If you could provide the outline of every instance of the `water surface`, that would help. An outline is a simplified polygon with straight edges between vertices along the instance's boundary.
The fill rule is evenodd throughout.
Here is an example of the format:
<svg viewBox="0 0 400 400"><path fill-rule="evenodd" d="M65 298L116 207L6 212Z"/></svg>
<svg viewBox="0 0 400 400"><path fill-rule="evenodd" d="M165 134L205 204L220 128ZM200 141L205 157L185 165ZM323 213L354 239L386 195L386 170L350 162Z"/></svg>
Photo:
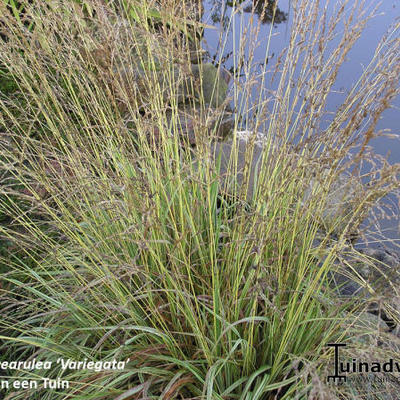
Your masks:
<svg viewBox="0 0 400 400"><path fill-rule="evenodd" d="M377 14L368 23L362 35L350 52L340 71L333 89L338 92L329 96L327 106L327 110L334 112L341 104L346 94L356 82L371 59L380 40L390 27L400 17L400 0L385 0L379 6ZM204 33L204 46L207 50L211 58L219 59L218 54L223 54L222 65L228 69L233 69L232 48L238 47L242 37L238 26L250 26L251 20L255 26L260 20L263 7L260 0L255 14L251 13L253 1L236 1L242 11L237 13L234 17L235 30L227 27L233 4L225 0L203 0L205 10L202 21L215 26L219 29L206 29ZM277 4L275 23L271 26L272 16L272 7L268 8L261 23L258 38L260 45L254 51L254 64L264 63L267 41L271 28L274 35L269 48L269 62L272 66L278 55L288 44L293 13L290 6L290 0L279 0ZM386 129L400 139L400 95L393 102L391 108L385 111L377 125L376 130ZM390 163L400 163L400 140L378 137L370 142L376 153L386 157ZM392 208L395 218L390 221L380 219L379 224L385 235L393 239L400 245L399 233L400 229L399 204L397 199L389 195L385 200L386 206ZM221 24L228 36L222 52L219 32ZM370 1L365 3L369 10L378 3ZM252 101L256 102L258 97L257 91L255 89L252 93ZM330 7L339 4L339 1L329 1ZM323 0L320 3L323 8L327 2Z"/></svg>

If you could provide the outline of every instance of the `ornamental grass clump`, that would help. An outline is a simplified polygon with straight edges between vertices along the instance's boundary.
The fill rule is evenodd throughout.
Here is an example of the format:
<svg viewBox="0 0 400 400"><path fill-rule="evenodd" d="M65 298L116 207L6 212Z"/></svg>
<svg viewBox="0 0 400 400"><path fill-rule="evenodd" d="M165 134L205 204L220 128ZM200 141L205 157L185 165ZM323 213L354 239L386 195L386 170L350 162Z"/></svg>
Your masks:
<svg viewBox="0 0 400 400"><path fill-rule="evenodd" d="M28 31L4 9L1 20L6 40L0 42L0 61L19 89L0 98L1 243L2 247L0 293L0 361L36 361L52 363L50 368L3 370L1 379L8 382L21 378L36 382L31 388L17 389L3 385L5 399L167 399L178 398L231 399L354 398L362 394L359 387L331 387L325 379L334 358L326 343L345 341L352 344L343 357L374 350L380 360L395 350L377 347L378 339L389 341L390 333L364 312L372 301L376 303L379 296L369 282L348 261L348 252L365 266L373 267L372 260L353 249L350 239L377 200L398 189L398 165L376 164L367 145L376 134L375 123L398 91L400 73L398 24L382 41L366 69L326 128L321 129L328 97L344 59L370 17L357 3L349 15L340 7L330 20L314 1L293 1L294 20L288 45L271 72L266 66L260 75L243 61L245 47L252 59L257 28L243 32L242 46L234 51L235 68L232 88L225 102L219 100L218 78L211 93L204 93L201 70L205 64L196 33L206 26L195 21L200 6L171 1L164 4L131 2L120 4L87 0L86 10L72 2L55 0L26 5L25 14L34 28ZM248 146L241 184L230 189L220 174L218 159L210 169L210 143L215 143L217 132L206 122L226 110L232 100L236 113L231 143L246 129ZM353 179L358 180L361 163L372 162L369 186L358 186L357 193L341 207L329 208L331 190L343 172L353 169ZM370 295L357 298L342 298L330 282L336 270L344 272ZM127 362L124 369L62 368L74 361L101 363ZM251 177L252 149L261 130L263 151L258 177ZM194 145L189 142L187 129L178 116L183 108L193 122ZM239 154L233 150L227 175L235 180ZM44 378L68 382L68 386L49 391ZM399 318L393 305L382 303L394 322ZM249 103L252 88L261 87L256 104ZM270 78L277 82L275 90L264 83ZM190 64L196 62L199 73L196 77ZM255 186L248 197L249 181Z"/></svg>

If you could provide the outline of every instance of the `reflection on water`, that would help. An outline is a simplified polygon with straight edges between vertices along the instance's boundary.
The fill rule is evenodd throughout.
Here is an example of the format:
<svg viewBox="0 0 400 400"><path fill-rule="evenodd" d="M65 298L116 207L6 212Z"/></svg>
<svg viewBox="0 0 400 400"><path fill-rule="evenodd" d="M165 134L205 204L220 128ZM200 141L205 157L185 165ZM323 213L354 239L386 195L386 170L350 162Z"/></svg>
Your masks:
<svg viewBox="0 0 400 400"><path fill-rule="evenodd" d="M261 23L266 24L272 24L276 25L287 21L288 13L282 11L277 5L276 1L266 0L254 0L250 1L246 0L229 1L221 0L212 0L208 2L212 11L210 17L215 24L220 22L225 29L227 27L229 20L229 16L226 15L226 7L235 8L242 6L245 13L251 13L257 15Z"/></svg>
<svg viewBox="0 0 400 400"><path fill-rule="evenodd" d="M279 55L288 44L293 16L291 9L292 0L278 0L270 4L264 0L231 1L221 0L204 0L204 14L203 21L216 26L217 30L205 29L203 45L215 63L219 63L227 70L231 70L239 63L233 61L232 49L239 49L243 34L249 35L250 30L246 27L262 22L256 38L252 41L258 43L250 58L247 46L242 52L246 62L250 59L254 70L258 70L258 66L263 64L266 59L266 52L272 68L278 59L274 54ZM329 94L326 106L327 120L339 109L345 97L356 83L370 61L380 40L386 33L388 29L400 16L398 0L386 0L380 4L378 11L366 26L361 36L348 54L342 68L338 72L334 86ZM397 140L382 136L374 138L370 143L375 153L387 159L390 164L400 163L400 95L392 101L392 106L385 111L376 126L376 132L383 130L389 130ZM400 205L396 199L387 196L383 202L385 209L392 208L393 220L385 220L379 218L380 229L389 237L396 240L399 245L400 218L399 213ZM330 5L327 9L328 17L331 15L333 7L341 2L337 1L320 0L321 10ZM258 87L250 95L250 104L258 100ZM226 39L220 40L218 27L226 33ZM367 7L374 4L374 0L368 0L365 6L366 12L372 9ZM274 21L273 36L271 41L266 40L272 32L270 23ZM265 86L269 89L274 90L269 81L265 79ZM227 29L229 21L237 29ZM237 11L231 18L233 3ZM353 6L351 0L346 7ZM273 19L275 7L275 19ZM298 75L294 74L293 79Z"/></svg>
<svg viewBox="0 0 400 400"><path fill-rule="evenodd" d="M270 23L279 24L287 21L288 12L287 14L278 8L275 1L253 0L253 4L248 6L244 8L244 12L257 14L259 18L262 23Z"/></svg>

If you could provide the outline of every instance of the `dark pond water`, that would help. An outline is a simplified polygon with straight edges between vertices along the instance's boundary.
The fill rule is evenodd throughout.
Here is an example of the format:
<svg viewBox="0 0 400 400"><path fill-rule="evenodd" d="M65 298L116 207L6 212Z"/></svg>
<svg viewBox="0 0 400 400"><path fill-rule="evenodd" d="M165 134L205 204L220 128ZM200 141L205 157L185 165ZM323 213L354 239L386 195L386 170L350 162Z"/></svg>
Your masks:
<svg viewBox="0 0 400 400"><path fill-rule="evenodd" d="M208 51L210 56L218 59L219 54L223 54L222 65L229 70L233 68L233 59L230 55L234 46L238 47L242 37L239 29L240 23L244 26L257 25L262 13L263 5L259 0L255 15L252 11L253 1L235 1L243 11L236 14L230 28L227 27L232 10L232 2L224 0L203 0L204 11L203 22L214 26L218 29L206 29L204 33L204 48ZM400 17L400 0L385 0L380 3L377 15L369 21L362 35L350 52L345 63L339 73L334 89L343 93L330 96L327 106L328 111L333 111L338 108L346 93L358 79L371 58L377 45L390 26ZM269 52L271 66L275 61L277 56L288 43L290 35L290 28L293 17L290 0L281 0L277 2L278 8L276 12L275 23L271 26L273 6L267 8L257 37L261 45L254 51L254 63L263 63L269 34L271 29L274 35L270 43ZM393 239L400 246L400 233L399 202L394 197L388 196L385 200L385 204L393 209L394 219L390 220L380 219L379 224L386 237ZM387 157L390 163L400 163L400 140L379 137L370 142L376 153ZM377 126L377 130L388 129L400 139L400 95L394 101L391 108L385 111ZM225 45L222 51L219 32L222 24L224 30L227 35ZM256 102L258 94L254 91L252 101ZM378 3L369 1L366 6L373 6ZM329 3L334 5L341 2L334 0ZM328 2L323 0L320 3L322 7ZM370 237L370 245L374 245L373 241ZM233 24L236 28L232 29Z"/></svg>

